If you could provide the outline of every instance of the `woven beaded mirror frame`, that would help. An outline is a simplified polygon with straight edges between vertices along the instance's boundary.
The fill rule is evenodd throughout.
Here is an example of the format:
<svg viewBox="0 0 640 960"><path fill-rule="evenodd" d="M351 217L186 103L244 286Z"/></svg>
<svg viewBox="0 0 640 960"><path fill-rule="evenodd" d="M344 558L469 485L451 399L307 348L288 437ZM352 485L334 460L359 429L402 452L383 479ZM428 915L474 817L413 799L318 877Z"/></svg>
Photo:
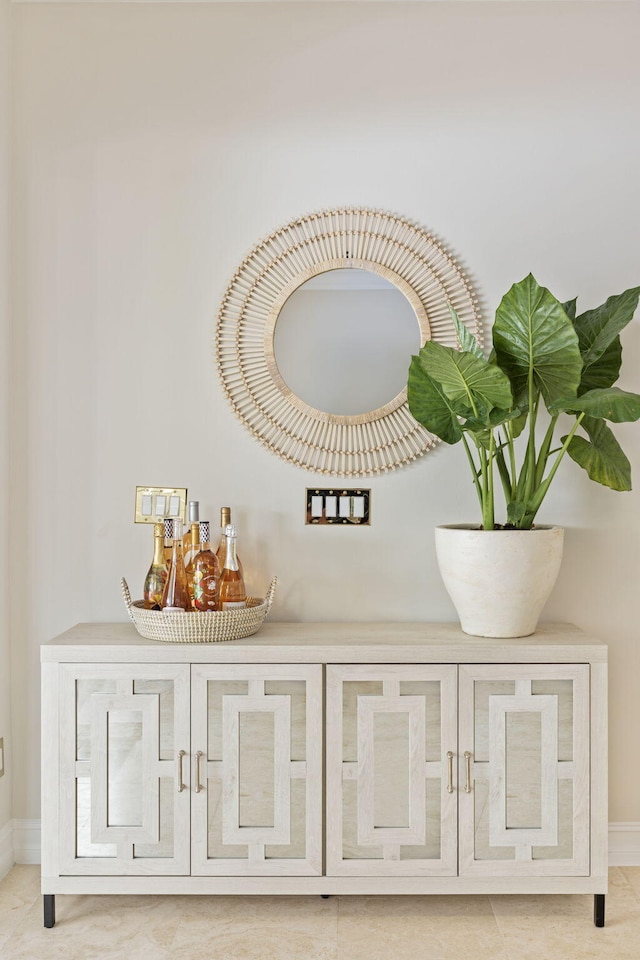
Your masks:
<svg viewBox="0 0 640 960"><path fill-rule="evenodd" d="M433 448L437 442L410 414L406 400L406 386L384 404L369 412L347 415L331 413L313 407L296 395L281 376L274 352L275 327L283 305L302 284L327 271L355 268L377 274L402 292L412 306L420 331L420 343L430 339L450 346L459 347L448 307L452 306L477 339L482 342L481 322L477 299L460 266L437 238L403 218L376 210L346 208L315 213L297 219L269 236L252 249L233 277L221 304L216 331L217 366L226 395L239 418L261 443L286 461L317 473L341 477L360 477L380 474L409 463ZM406 356L407 371L412 357Z"/></svg>

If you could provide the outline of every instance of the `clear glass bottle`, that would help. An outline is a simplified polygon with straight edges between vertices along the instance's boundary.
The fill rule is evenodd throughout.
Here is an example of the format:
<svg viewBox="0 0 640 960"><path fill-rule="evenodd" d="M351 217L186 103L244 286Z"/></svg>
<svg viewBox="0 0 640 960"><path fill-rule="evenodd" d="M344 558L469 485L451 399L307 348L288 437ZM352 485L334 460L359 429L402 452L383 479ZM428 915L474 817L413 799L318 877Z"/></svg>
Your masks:
<svg viewBox="0 0 640 960"><path fill-rule="evenodd" d="M143 594L144 607L148 609L161 609L163 592L168 576L168 567L165 560L164 550L165 540L163 523L155 523L154 528L154 549L152 562L145 579Z"/></svg>
<svg viewBox="0 0 640 960"><path fill-rule="evenodd" d="M190 611L190 603L187 585L187 578L184 564L182 534L182 522L179 518L168 522L172 524L173 547L171 564L162 597L162 609L166 611Z"/></svg>
<svg viewBox="0 0 640 960"><path fill-rule="evenodd" d="M246 591L243 576L238 564L236 552L236 535L234 525L228 524L225 529L226 555L220 581L220 609L225 610L246 607Z"/></svg>
<svg viewBox="0 0 640 960"><path fill-rule="evenodd" d="M225 531L227 526L231 524L231 511L230 507L222 507L220 512L221 516L221 521L220 540L216 551L219 564L221 570L223 569L226 557L226 548L227 550ZM239 571L243 576L243 566L240 558L236 556Z"/></svg>
<svg viewBox="0 0 640 960"><path fill-rule="evenodd" d="M188 587L192 610L201 611L214 611L219 609L220 568L216 554L211 551L209 540L209 521L200 521L199 526L199 533L200 549L192 558L186 569Z"/></svg>
<svg viewBox="0 0 640 960"><path fill-rule="evenodd" d="M200 549L199 516L199 501L189 501L188 506L188 516L187 531L183 538L183 551L185 567L187 566L193 557Z"/></svg>

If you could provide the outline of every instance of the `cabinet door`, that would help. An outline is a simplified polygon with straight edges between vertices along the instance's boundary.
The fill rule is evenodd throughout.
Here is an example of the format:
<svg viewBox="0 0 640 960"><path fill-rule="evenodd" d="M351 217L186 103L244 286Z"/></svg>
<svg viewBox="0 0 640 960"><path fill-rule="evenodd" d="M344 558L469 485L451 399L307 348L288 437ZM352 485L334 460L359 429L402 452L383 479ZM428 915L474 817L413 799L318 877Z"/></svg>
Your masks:
<svg viewBox="0 0 640 960"><path fill-rule="evenodd" d="M192 749L195 759L195 777L193 794L192 873L200 875L317 875L322 873L322 673L321 665L192 665Z"/></svg>
<svg viewBox="0 0 640 960"><path fill-rule="evenodd" d="M430 876L456 875L457 869L457 806L454 771L457 742L457 670L456 666L390 665L332 665L327 667L327 872L331 875L366 876Z"/></svg>
<svg viewBox="0 0 640 960"><path fill-rule="evenodd" d="M460 667L460 875L491 877L589 875L589 665L522 665L472 665Z"/></svg>
<svg viewBox="0 0 640 960"><path fill-rule="evenodd" d="M189 815L188 756L180 760L179 751L189 752L189 667L180 665L132 664L80 664L60 666L60 849L62 874L132 875L189 874Z"/></svg>

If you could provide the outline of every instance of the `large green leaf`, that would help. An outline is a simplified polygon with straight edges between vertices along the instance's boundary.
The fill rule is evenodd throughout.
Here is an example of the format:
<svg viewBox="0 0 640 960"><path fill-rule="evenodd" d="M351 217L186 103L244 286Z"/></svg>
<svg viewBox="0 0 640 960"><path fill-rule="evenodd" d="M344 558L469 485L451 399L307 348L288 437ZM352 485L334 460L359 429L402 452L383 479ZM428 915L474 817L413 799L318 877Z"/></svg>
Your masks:
<svg viewBox="0 0 640 960"><path fill-rule="evenodd" d="M534 388L541 391L547 406L560 398L576 395L582 367L577 335L571 321L560 302L530 274L523 280L513 285L498 306L493 332L493 339L498 365L509 375L513 388L515 404L527 406L529 376L533 375Z"/></svg>
<svg viewBox="0 0 640 960"><path fill-rule="evenodd" d="M480 345L469 329L463 323L454 309L448 304L449 311L456 330L456 333L461 351L470 353L480 359L484 359L484 354Z"/></svg>
<svg viewBox="0 0 640 960"><path fill-rule="evenodd" d="M512 500L507 503L507 521L512 526L517 526L519 522L523 520L529 508L528 504L524 502L516 500Z"/></svg>
<svg viewBox="0 0 640 960"><path fill-rule="evenodd" d="M463 427L471 432L476 432L490 428L494 428L508 422L513 422L520 417L520 413L519 409L506 410L498 408L495 408L488 413L484 413L479 417L470 417L464 422Z"/></svg>
<svg viewBox="0 0 640 960"><path fill-rule="evenodd" d="M463 430L474 435L475 440L482 445L485 449L489 450L491 446L491 430L509 421L513 421L519 417L520 412L518 409L514 410L504 410L495 408L488 413L483 411L480 417L470 417L465 420L462 425Z"/></svg>
<svg viewBox="0 0 640 960"><path fill-rule="evenodd" d="M442 389L426 372L418 356L413 356L409 370L407 392L409 409L414 418L430 432L448 444L454 444L462 438L462 431L459 425L458 419Z"/></svg>
<svg viewBox="0 0 640 960"><path fill-rule="evenodd" d="M443 392L450 400L453 410L462 416L483 415L495 407L508 410L512 405L512 397L509 379L502 370L487 361L467 352L461 352L432 341L427 341L420 351L420 361L425 372L442 387Z"/></svg>
<svg viewBox="0 0 640 960"><path fill-rule="evenodd" d="M589 367L599 359L614 339L631 320L637 308L640 295L640 286L626 290L623 294L610 296L603 305L582 314L575 319L574 324L585 369Z"/></svg>
<svg viewBox="0 0 640 960"><path fill-rule="evenodd" d="M574 324L579 340L579 345L583 361L583 369L579 391L580 395L591 389L612 386L618 378L621 364L621 344L618 334L631 320L637 308L640 291L640 286L608 298L604 304L577 317Z"/></svg>
<svg viewBox="0 0 640 960"><path fill-rule="evenodd" d="M511 421L510 426L510 432L513 439L518 438L525 428L529 414L527 409L523 412L519 412L518 416Z"/></svg>
<svg viewBox="0 0 640 960"><path fill-rule="evenodd" d="M631 466L610 428L601 420L585 417L581 424L589 435L589 441L577 434L572 438L567 449L568 456L585 469L591 479L614 490L621 491L631 491ZM562 442L566 442L566 437L562 437Z"/></svg>
<svg viewBox="0 0 640 960"><path fill-rule="evenodd" d="M578 392L579 396L593 389L611 387L618 380L622 359L622 346L620 337L616 336L606 348L599 358L588 366L584 367Z"/></svg>
<svg viewBox="0 0 640 960"><path fill-rule="evenodd" d="M604 389L594 389L577 398L569 398L558 401L553 405L556 411L584 412L591 417L608 420L614 422L628 422L640 419L640 395L621 390L617 386Z"/></svg>

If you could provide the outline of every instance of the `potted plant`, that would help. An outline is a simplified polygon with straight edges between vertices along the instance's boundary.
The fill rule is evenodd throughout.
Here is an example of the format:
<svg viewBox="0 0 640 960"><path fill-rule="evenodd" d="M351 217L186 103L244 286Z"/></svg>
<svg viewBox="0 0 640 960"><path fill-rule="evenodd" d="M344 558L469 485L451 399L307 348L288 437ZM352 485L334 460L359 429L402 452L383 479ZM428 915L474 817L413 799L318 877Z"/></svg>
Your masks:
<svg viewBox="0 0 640 960"><path fill-rule="evenodd" d="M450 307L459 343L459 351L428 340L412 360L408 380L408 403L413 417L447 444L463 443L480 505L482 524L436 528L437 557L445 585L456 606L464 632L491 637L525 636L532 633L557 576L562 554L563 528L541 527L533 523L560 465L566 455L587 471L590 478L617 491L631 490L631 466L608 424L640 419L640 396L614 387L620 372L622 353L620 332L631 320L638 304L640 286L608 299L602 306L577 315L575 299L562 304L531 275L511 287L498 307L493 328L493 349L487 359L477 341ZM496 523L496 492L501 489L506 506L504 523Z"/></svg>

